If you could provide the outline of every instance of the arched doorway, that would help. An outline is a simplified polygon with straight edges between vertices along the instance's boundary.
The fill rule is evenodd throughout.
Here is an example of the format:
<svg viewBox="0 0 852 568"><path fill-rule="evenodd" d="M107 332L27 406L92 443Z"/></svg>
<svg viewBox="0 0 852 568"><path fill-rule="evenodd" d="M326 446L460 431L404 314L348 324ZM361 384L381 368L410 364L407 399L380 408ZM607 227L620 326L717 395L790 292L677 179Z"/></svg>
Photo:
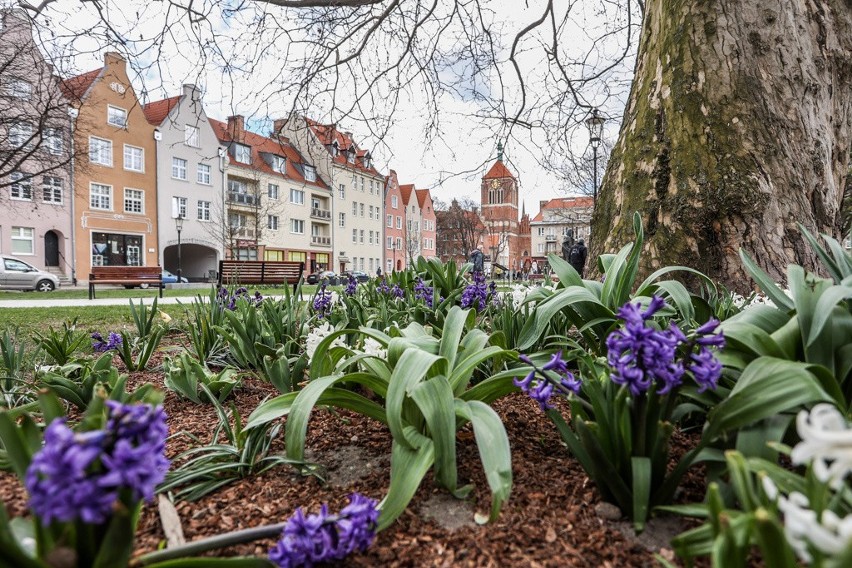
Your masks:
<svg viewBox="0 0 852 568"><path fill-rule="evenodd" d="M57 267L60 265L59 260L59 238L56 232L50 230L45 233L44 240L45 262L45 266L52 267Z"/></svg>

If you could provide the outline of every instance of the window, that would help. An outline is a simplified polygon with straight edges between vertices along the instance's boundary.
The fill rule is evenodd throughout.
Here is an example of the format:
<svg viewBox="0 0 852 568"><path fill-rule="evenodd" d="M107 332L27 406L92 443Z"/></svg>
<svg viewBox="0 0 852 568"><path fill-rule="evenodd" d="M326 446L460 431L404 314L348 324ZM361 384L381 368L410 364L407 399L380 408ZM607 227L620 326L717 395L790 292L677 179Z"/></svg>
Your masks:
<svg viewBox="0 0 852 568"><path fill-rule="evenodd" d="M124 211L128 213L136 213L140 214L144 212L144 192L141 190L131 189L125 188L124 193Z"/></svg>
<svg viewBox="0 0 852 568"><path fill-rule="evenodd" d="M364 203L360 203L359 205L361 206L359 207L360 213L360 217L362 217L363 219L365 212L365 208Z"/></svg>
<svg viewBox="0 0 852 568"><path fill-rule="evenodd" d="M279 227L279 217L276 215L267 215L267 228L271 230L277 231Z"/></svg>
<svg viewBox="0 0 852 568"><path fill-rule="evenodd" d="M27 81L14 77L5 77L3 83L3 94L7 96L24 99L29 99L32 93L32 85Z"/></svg>
<svg viewBox="0 0 852 568"><path fill-rule="evenodd" d="M127 111L121 108L110 105L108 107L108 117L107 122L111 125L122 128L126 128L127 124Z"/></svg>
<svg viewBox="0 0 852 568"><path fill-rule="evenodd" d="M242 163L249 164L251 163L251 148L248 146L240 144L234 144L234 152L235 160Z"/></svg>
<svg viewBox="0 0 852 568"><path fill-rule="evenodd" d="M357 216L357 202L353 202L352 205L352 215L353 217Z"/></svg>
<svg viewBox="0 0 852 568"><path fill-rule="evenodd" d="M211 210L211 202L207 201L198 201L197 206L197 219L204 221L211 221L211 216L210 212Z"/></svg>
<svg viewBox="0 0 852 568"><path fill-rule="evenodd" d="M291 233L300 234L304 234L305 224L304 220L298 219L291 219Z"/></svg>
<svg viewBox="0 0 852 568"><path fill-rule="evenodd" d="M390 250L391 249L393 249L393 237L388 236L386 240L386 248Z"/></svg>
<svg viewBox="0 0 852 568"><path fill-rule="evenodd" d="M93 266L117 265L132 266L142 266L143 236L133 235L93 232L91 234L92 252L91 261Z"/></svg>
<svg viewBox="0 0 852 568"><path fill-rule="evenodd" d="M45 128L43 137L44 145L48 152L54 155L61 155L63 151L63 139L61 129L55 128Z"/></svg>
<svg viewBox="0 0 852 568"><path fill-rule="evenodd" d="M95 183L91 183L90 188L90 207L93 209L112 210L112 203L111 198L112 186Z"/></svg>
<svg viewBox="0 0 852 568"><path fill-rule="evenodd" d="M373 207L371 204L369 207L369 219L373 219Z"/></svg>
<svg viewBox="0 0 852 568"><path fill-rule="evenodd" d="M396 240L396 250L402 250L402 239L401 237L397 237Z"/></svg>
<svg viewBox="0 0 852 568"><path fill-rule="evenodd" d="M95 137L89 137L89 158L91 163L108 166L112 166L112 141Z"/></svg>
<svg viewBox="0 0 852 568"><path fill-rule="evenodd" d="M286 159L283 157L277 155L272 157L272 168L277 172L284 174L286 173Z"/></svg>
<svg viewBox="0 0 852 568"><path fill-rule="evenodd" d="M182 180L187 180L187 160L173 157L172 162L172 178Z"/></svg>
<svg viewBox="0 0 852 568"><path fill-rule="evenodd" d="M398 229L402 229L402 220L400 216L396 216L396 228Z"/></svg>
<svg viewBox="0 0 852 568"><path fill-rule="evenodd" d="M371 246L373 243L373 237L374 233L371 229L369 232L368 238L368 242Z"/></svg>
<svg viewBox="0 0 852 568"><path fill-rule="evenodd" d="M244 228L248 226L247 215L240 213L229 213L229 226L234 229Z"/></svg>
<svg viewBox="0 0 852 568"><path fill-rule="evenodd" d="M374 192L374 180L371 179L370 181L369 188L369 193L372 195Z"/></svg>
<svg viewBox="0 0 852 568"><path fill-rule="evenodd" d="M267 193L269 199L278 200L279 198L279 185L270 183L268 185L268 189Z"/></svg>
<svg viewBox="0 0 852 568"><path fill-rule="evenodd" d="M29 144L33 134L33 125L27 122L15 122L8 128L8 136L9 144L14 147L19 148Z"/></svg>
<svg viewBox="0 0 852 568"><path fill-rule="evenodd" d="M142 172L144 168L144 152L143 148L133 147L135 146L124 145L124 169L132 171Z"/></svg>
<svg viewBox="0 0 852 568"><path fill-rule="evenodd" d="M307 256L305 252L293 251L288 251L288 260L291 261L302 262L306 262L307 258L305 257Z"/></svg>
<svg viewBox="0 0 852 568"><path fill-rule="evenodd" d="M228 179L228 190L230 193L241 194L246 194L248 187L246 183L242 181L233 179Z"/></svg>
<svg viewBox="0 0 852 568"><path fill-rule="evenodd" d="M239 248L234 251L235 253L235 258L238 260L257 260L258 256L258 252L256 248Z"/></svg>
<svg viewBox="0 0 852 568"><path fill-rule="evenodd" d="M397 209L398 207L398 196L394 195L393 195L391 200L393 209Z"/></svg>
<svg viewBox="0 0 852 568"><path fill-rule="evenodd" d="M375 259L371 258L369 260L369 270L371 274L374 269L374 260Z"/></svg>
<svg viewBox="0 0 852 568"><path fill-rule="evenodd" d="M347 152L347 160L350 164L355 162L355 153L353 149L349 149Z"/></svg>
<svg viewBox="0 0 852 568"><path fill-rule="evenodd" d="M356 229L352 229L352 241L353 243L357 243L357 238L358 230Z"/></svg>
<svg viewBox="0 0 852 568"><path fill-rule="evenodd" d="M345 225L345 213L341 212L339 214L339 227L344 227Z"/></svg>
<svg viewBox="0 0 852 568"><path fill-rule="evenodd" d="M63 182L62 178L51 176L44 176L42 190L43 188L43 201L47 203L62 204L63 202Z"/></svg>
<svg viewBox="0 0 852 568"><path fill-rule="evenodd" d="M343 184L339 184L339 198L341 199L345 199L345 185Z"/></svg>
<svg viewBox="0 0 852 568"><path fill-rule="evenodd" d="M305 176L305 180L309 182L315 182L317 178L316 177L316 171L314 167L310 165L305 165L304 168Z"/></svg>
<svg viewBox="0 0 852 568"><path fill-rule="evenodd" d="M172 218L187 218L187 199L183 197L172 197Z"/></svg>
<svg viewBox="0 0 852 568"><path fill-rule="evenodd" d="M407 229L410 233L413 229L413 223L412 219L408 219L407 222Z"/></svg>
<svg viewBox="0 0 852 568"><path fill-rule="evenodd" d="M365 230L361 229L359 235L359 241L362 245L365 241Z"/></svg>
<svg viewBox="0 0 852 568"><path fill-rule="evenodd" d="M358 182L357 175L353 174L353 178L352 182L353 186L353 191L354 191L358 189Z"/></svg>
<svg viewBox="0 0 852 568"><path fill-rule="evenodd" d="M211 185L211 165L199 163L197 166L197 183L205 185Z"/></svg>
<svg viewBox="0 0 852 568"><path fill-rule="evenodd" d="M392 228L393 226L393 215L390 215L390 214L386 216L386 225L387 227Z"/></svg>
<svg viewBox="0 0 852 568"><path fill-rule="evenodd" d="M290 202L295 204L304 205L305 192L302 190L290 189Z"/></svg>
<svg viewBox="0 0 852 568"><path fill-rule="evenodd" d="M387 259L386 264L386 270L387 272L391 272L393 269L392 259Z"/></svg>
<svg viewBox="0 0 852 568"><path fill-rule="evenodd" d="M365 190L365 181L363 177L361 177L360 180L360 189L363 193Z"/></svg>
<svg viewBox="0 0 852 568"><path fill-rule="evenodd" d="M12 199L21 200L32 200L32 185L31 178L20 172L13 172L10 177L12 182L10 190Z"/></svg>
<svg viewBox="0 0 852 568"><path fill-rule="evenodd" d="M360 268L358 268L362 271L364 271L365 266L364 259L365 261L364 257L361 257L360 260Z"/></svg>
<svg viewBox="0 0 852 568"><path fill-rule="evenodd" d="M200 147L200 129L197 127L189 125L185 125L185 145L196 148Z"/></svg>
<svg viewBox="0 0 852 568"><path fill-rule="evenodd" d="M538 243L537 246L537 252L542 253L544 252L544 243Z"/></svg>
<svg viewBox="0 0 852 568"><path fill-rule="evenodd" d="M11 232L11 249L13 254L34 255L34 229L26 227L14 227L13 225Z"/></svg>

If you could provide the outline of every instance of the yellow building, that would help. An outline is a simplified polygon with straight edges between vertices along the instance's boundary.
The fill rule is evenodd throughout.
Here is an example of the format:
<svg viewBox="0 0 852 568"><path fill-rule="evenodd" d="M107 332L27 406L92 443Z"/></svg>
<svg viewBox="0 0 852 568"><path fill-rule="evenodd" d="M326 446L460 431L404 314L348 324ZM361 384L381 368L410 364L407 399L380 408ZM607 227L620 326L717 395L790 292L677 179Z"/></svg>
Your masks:
<svg viewBox="0 0 852 568"><path fill-rule="evenodd" d="M63 81L63 91L78 112L75 122L73 141L81 157L75 164L74 183L76 270L79 280L86 282L92 266L152 266L158 264L156 165L154 128L147 120L126 72L126 61L117 53L106 53L103 67Z"/></svg>

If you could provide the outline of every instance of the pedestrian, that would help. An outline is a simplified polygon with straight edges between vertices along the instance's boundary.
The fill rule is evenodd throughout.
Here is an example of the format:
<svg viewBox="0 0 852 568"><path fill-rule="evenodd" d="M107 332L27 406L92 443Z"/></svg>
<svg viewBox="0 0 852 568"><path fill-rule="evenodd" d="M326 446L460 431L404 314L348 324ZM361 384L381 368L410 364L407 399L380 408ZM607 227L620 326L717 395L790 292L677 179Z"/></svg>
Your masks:
<svg viewBox="0 0 852 568"><path fill-rule="evenodd" d="M377 267L376 273L378 278L381 278L382 274L382 272L381 267Z"/></svg>
<svg viewBox="0 0 852 568"><path fill-rule="evenodd" d="M571 265L580 276L582 279L584 276L584 269L587 257L587 249L582 238L580 239L571 247L568 260Z"/></svg>

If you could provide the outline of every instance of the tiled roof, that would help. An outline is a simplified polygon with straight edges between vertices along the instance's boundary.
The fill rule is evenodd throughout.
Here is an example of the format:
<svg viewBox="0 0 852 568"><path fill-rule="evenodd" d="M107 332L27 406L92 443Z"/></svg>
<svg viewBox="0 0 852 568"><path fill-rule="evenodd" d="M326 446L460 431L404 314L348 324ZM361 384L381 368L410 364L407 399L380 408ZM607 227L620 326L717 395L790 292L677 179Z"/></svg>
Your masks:
<svg viewBox="0 0 852 568"><path fill-rule="evenodd" d="M336 164L347 167L356 169L371 175L383 177L373 165L369 168L364 167L363 162L363 158L368 154L368 150L361 150L350 136L345 133L340 131L333 125L323 125L309 118L305 118L307 124L324 146L331 146L336 140L340 153L332 159ZM354 147L356 152L356 159L354 163L348 161L345 153L350 147Z"/></svg>
<svg viewBox="0 0 852 568"><path fill-rule="evenodd" d="M424 209L427 198L430 197L430 189L416 189L415 192L418 200L419 208Z"/></svg>
<svg viewBox="0 0 852 568"><path fill-rule="evenodd" d="M399 187L402 198L402 203L406 206L408 206L412 191L414 191L414 184L408 184L402 185L402 183Z"/></svg>
<svg viewBox="0 0 852 568"><path fill-rule="evenodd" d="M313 182L305 180L303 173L295 164L305 164L304 160L300 153L290 144L281 140L272 139L246 130L244 138L238 142L251 147L251 164L242 164L232 160L230 165L263 172L268 175L288 178L298 183L302 183L328 189L326 183L322 180L317 171L317 180ZM228 130L228 124L208 117L208 119L218 139L221 143L228 143L234 141ZM263 158L260 153L275 154L286 158L286 175L274 170Z"/></svg>
<svg viewBox="0 0 852 568"><path fill-rule="evenodd" d="M60 82L60 87L64 95L69 99L79 101L83 97L97 77L99 76L103 68L99 68L89 72L73 77L64 80Z"/></svg>
<svg viewBox="0 0 852 568"><path fill-rule="evenodd" d="M144 105L143 110L148 122L154 125L160 125L172 110L179 102L182 96L182 95L176 96L157 101Z"/></svg>
<svg viewBox="0 0 852 568"><path fill-rule="evenodd" d="M593 206L593 197L569 197L567 198L560 198L552 199L543 205L538 214L530 222L543 222L543 212L546 210L573 209L574 208L589 208Z"/></svg>
<svg viewBox="0 0 852 568"><path fill-rule="evenodd" d="M515 177L502 161L503 160L497 160L487 173L483 177L483 179L495 179L510 178L514 179Z"/></svg>

